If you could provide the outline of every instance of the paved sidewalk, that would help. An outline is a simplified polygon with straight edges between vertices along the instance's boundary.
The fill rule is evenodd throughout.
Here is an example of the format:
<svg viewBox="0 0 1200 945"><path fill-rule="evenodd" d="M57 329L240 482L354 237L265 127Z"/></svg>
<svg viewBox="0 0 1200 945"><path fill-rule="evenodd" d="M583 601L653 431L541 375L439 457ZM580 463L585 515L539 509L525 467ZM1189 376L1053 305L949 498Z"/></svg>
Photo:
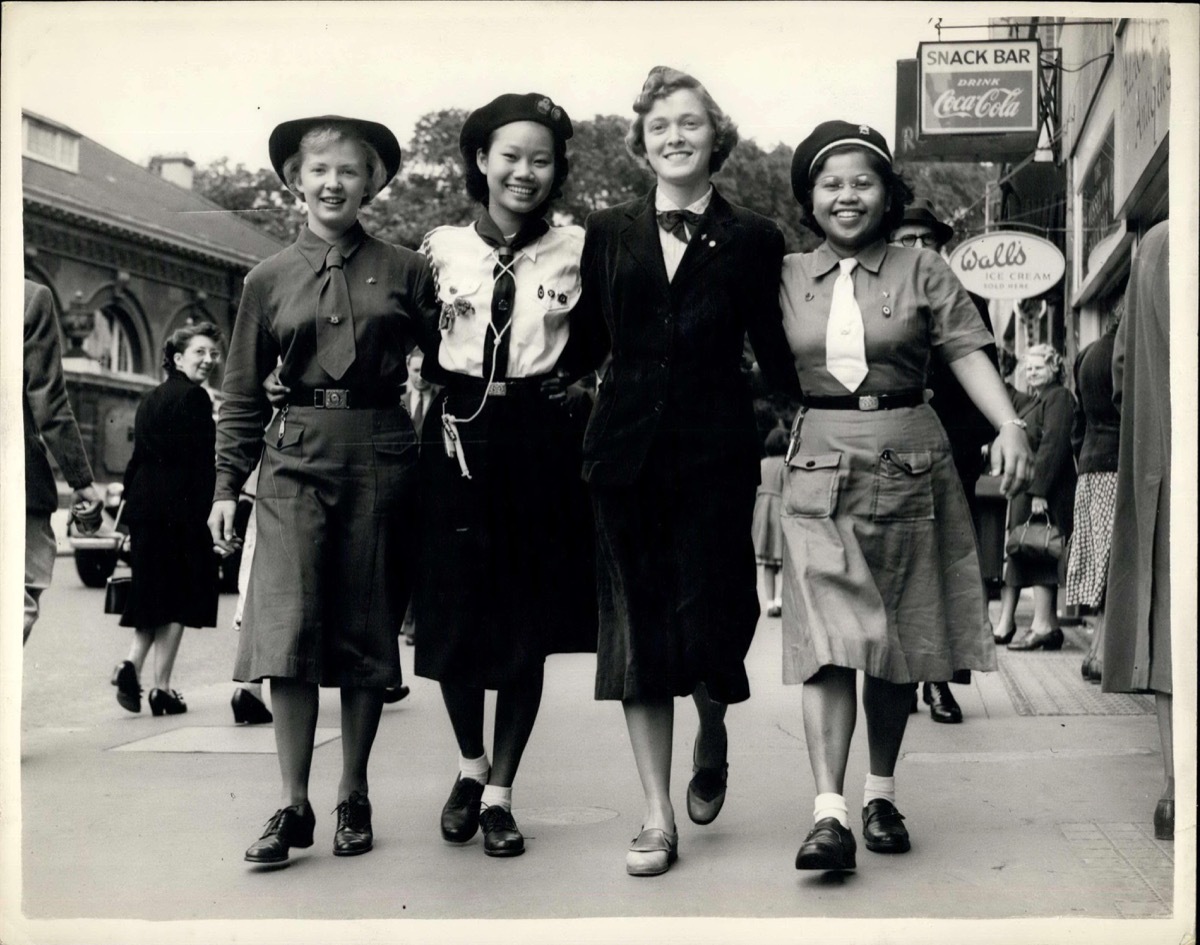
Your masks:
<svg viewBox="0 0 1200 945"><path fill-rule="evenodd" d="M454 743L436 685L411 676L412 648L401 647L411 698L385 710L371 770L376 850L347 860L330 854L340 757L337 695L324 690L312 779L317 843L281 869L251 868L241 857L277 804L278 778L270 729L231 726L228 682L189 689L187 715L156 719L111 708L59 727L26 718L23 752L23 913L32 924L9 924L10 941L129 941L125 928L111 923L79 927L47 920L242 920L231 926L201 926L184 941L224 940L225 932L253 941L428 941L445 934L453 940L598 941L799 941L1061 941L1180 942L1182 930L1172 914L1175 845L1154 840L1150 817L1160 790L1161 761L1153 703L1142 697L1102 696L1078 675L1085 632L1073 628L1061 653L1000 653L1003 670L954 688L967 719L960 725L934 725L926 710L912 717L898 774L898 802L914 840L911 854L885 857L860 849L858 872L841 876L797 872L794 854L811 820L813 790L804 747L799 688L780 684L780 621L764 617L748 661L754 697L730 710L730 788L725 810L711 827L691 825L683 805L696 721L689 703L678 701L673 789L680 821L680 860L665 877L634 879L624 873L624 849L640 827L641 794L619 706L592 700L594 656L558 655L548 661L544 704L516 788L514 813L528 840L526 855L504 861L484 857L479 838L459 848L440 841L437 816L456 772ZM427 924L419 920L622 918L638 922L480 926L467 922ZM846 799L857 808L865 774L865 730L860 722L851 757ZM399 925L246 926L248 919L403 920ZM896 916L948 920L1069 918L1051 926L898 922ZM189 927L155 925L151 941L173 940ZM653 917L724 917L699 923L647 923ZM815 923L818 918L878 921L847 926Z"/></svg>

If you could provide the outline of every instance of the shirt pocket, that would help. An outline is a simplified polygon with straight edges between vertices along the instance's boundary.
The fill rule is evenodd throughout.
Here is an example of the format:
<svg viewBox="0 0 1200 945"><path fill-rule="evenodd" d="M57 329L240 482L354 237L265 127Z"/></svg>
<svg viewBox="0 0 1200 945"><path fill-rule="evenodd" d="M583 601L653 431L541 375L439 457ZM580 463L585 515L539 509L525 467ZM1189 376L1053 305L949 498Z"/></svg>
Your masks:
<svg viewBox="0 0 1200 945"><path fill-rule="evenodd" d="M277 415L264 434L264 449L256 494L258 498L292 498L300 493L301 483L300 468L303 461L304 426L294 421L284 421L282 415Z"/></svg>
<svg viewBox="0 0 1200 945"><path fill-rule="evenodd" d="M885 448L880 455L876 472L872 511L872 520L880 522L922 521L934 519L932 455L929 451L904 452Z"/></svg>
<svg viewBox="0 0 1200 945"><path fill-rule="evenodd" d="M784 516L807 518L830 518L836 509L839 484L839 471L842 455L841 451L816 454L797 453L788 463L782 501Z"/></svg>

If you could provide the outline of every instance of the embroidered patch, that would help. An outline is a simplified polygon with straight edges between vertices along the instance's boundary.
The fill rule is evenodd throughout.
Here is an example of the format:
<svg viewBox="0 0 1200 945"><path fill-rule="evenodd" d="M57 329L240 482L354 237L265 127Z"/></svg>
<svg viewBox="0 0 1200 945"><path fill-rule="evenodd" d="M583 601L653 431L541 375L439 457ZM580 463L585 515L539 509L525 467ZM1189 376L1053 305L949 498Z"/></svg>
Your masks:
<svg viewBox="0 0 1200 945"><path fill-rule="evenodd" d="M452 331L455 320L459 317L470 317L475 311L473 304L468 300L458 296L451 302L443 303L438 327L440 331Z"/></svg>

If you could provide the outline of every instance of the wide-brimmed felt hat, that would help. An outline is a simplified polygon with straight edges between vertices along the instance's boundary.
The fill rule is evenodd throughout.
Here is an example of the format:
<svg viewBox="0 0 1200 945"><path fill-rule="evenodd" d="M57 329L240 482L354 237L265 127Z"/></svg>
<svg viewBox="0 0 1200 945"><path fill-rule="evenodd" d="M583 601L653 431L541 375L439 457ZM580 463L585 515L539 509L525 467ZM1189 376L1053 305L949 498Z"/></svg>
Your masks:
<svg viewBox="0 0 1200 945"><path fill-rule="evenodd" d="M573 136L572 124L565 110L545 95L538 93L507 93L499 96L487 104L471 112L464 124L460 134L460 149L467 164L472 165L479 150L487 148L491 133L496 129L510 123L520 121L532 121L543 125L551 131L557 142L564 142Z"/></svg>
<svg viewBox="0 0 1200 945"><path fill-rule="evenodd" d="M793 158L791 171L792 187L795 198L802 202L811 182L813 169L821 158L834 148L844 145L856 145L874 152L891 164L892 156L886 140L881 133L867 125L836 120L821 123L797 146Z"/></svg>
<svg viewBox="0 0 1200 945"><path fill-rule="evenodd" d="M939 246L948 242L954 234L953 227L939 219L935 211L932 201L926 198L915 198L911 204L905 209L903 216L898 226L909 224L921 225L930 227Z"/></svg>
<svg viewBox="0 0 1200 945"><path fill-rule="evenodd" d="M273 130L269 139L269 153L271 162L278 176L287 184L283 168L286 161L299 150L301 139L312 128L324 125L341 125L351 129L376 150L383 162L385 171L385 185L397 174L401 161L401 151L399 143L392 131L381 123L335 115L320 116L293 120L281 123Z"/></svg>

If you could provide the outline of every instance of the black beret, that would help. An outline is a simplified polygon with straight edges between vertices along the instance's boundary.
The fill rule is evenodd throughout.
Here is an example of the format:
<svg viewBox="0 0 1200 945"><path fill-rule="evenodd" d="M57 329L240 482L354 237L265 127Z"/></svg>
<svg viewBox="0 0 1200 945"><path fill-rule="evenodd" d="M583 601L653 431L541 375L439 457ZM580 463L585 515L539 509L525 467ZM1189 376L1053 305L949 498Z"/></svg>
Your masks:
<svg viewBox="0 0 1200 945"><path fill-rule="evenodd" d="M278 176L287 184L283 169L284 163L299 150L301 139L313 127L325 125L339 125L347 127L375 148L384 164L385 174L385 185L395 176L401 164L401 149L396 137L385 125L375 122L333 115L326 115L289 121L280 124L272 132L269 141L269 153L272 164Z"/></svg>
<svg viewBox="0 0 1200 945"><path fill-rule="evenodd" d="M947 243L954 234L953 227L939 220L935 212L932 202L926 198L916 198L905 210L899 225L911 224L922 225L930 227L939 245Z"/></svg>
<svg viewBox="0 0 1200 945"><path fill-rule="evenodd" d="M796 199L802 202L811 182L812 169L820 158L834 147L849 144L864 147L878 154L891 164L892 156L885 139L878 131L866 125L858 125L845 121L835 120L821 123L797 147L793 157L791 175L793 192Z"/></svg>
<svg viewBox="0 0 1200 945"><path fill-rule="evenodd" d="M472 165L479 150L487 148L491 133L500 126L519 121L532 121L543 125L551 131L557 142L564 142L573 136L573 127L565 110L556 104L547 96L537 93L516 94L506 93L470 113L462 128L460 135L460 150L467 165Z"/></svg>

